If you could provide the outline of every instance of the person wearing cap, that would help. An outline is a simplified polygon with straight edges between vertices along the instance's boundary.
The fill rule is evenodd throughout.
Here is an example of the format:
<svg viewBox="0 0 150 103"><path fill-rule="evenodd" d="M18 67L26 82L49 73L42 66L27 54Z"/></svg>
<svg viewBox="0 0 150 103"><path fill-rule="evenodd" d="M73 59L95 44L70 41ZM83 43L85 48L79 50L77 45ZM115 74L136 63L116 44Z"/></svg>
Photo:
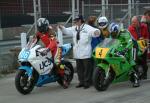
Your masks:
<svg viewBox="0 0 150 103"><path fill-rule="evenodd" d="M131 34L134 41L136 41L135 44L138 40L143 39L147 42L148 42L148 30L147 26L143 23L140 23L140 21L138 17L139 16L133 16L131 20L131 24L128 28L128 29ZM139 59L137 57L136 61L139 65L140 63L142 67L144 71L144 72L141 78L142 79L147 79L147 72L148 68L147 61L147 50L144 50L142 56L141 55L142 61L141 59L139 63ZM137 46L135 45L136 50L138 53L138 49L139 50Z"/></svg>
<svg viewBox="0 0 150 103"><path fill-rule="evenodd" d="M77 88L84 87L85 89L89 88L92 82L92 63L91 65L92 61L91 57L92 55L92 50L91 43L92 37L96 37L100 35L100 30L93 27L87 24L85 24L85 21L82 15L77 15L74 20L75 23L76 24L71 27L66 28L60 24L59 27L63 33L67 35L71 35L73 38L73 45L74 43L73 50L74 58L76 59L77 71L77 72L79 83L76 87Z"/></svg>

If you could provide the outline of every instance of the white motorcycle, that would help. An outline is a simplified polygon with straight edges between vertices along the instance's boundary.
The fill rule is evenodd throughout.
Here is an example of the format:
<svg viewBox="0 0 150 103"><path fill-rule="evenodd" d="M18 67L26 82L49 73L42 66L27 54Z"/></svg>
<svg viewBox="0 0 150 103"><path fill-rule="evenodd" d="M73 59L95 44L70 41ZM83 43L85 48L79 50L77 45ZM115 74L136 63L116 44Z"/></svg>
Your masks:
<svg viewBox="0 0 150 103"><path fill-rule="evenodd" d="M67 61L62 58L61 65L62 63L64 67L65 68L60 71L63 73L63 79L58 72L58 69L54 63L51 52L46 53L48 54L42 55L43 50L44 52L46 48L42 48L41 45L36 45L36 40L33 38L26 46L26 47L22 49L18 57L20 65L20 66L18 69L18 71L15 78L15 84L16 88L20 93L25 95L26 94L30 93L33 90L34 86L40 87L45 84L55 82L57 81L62 87L63 85L63 80L65 79L69 85L72 80L73 78L74 70L72 64L68 61ZM62 57L64 57L72 47L71 43L62 45Z"/></svg>

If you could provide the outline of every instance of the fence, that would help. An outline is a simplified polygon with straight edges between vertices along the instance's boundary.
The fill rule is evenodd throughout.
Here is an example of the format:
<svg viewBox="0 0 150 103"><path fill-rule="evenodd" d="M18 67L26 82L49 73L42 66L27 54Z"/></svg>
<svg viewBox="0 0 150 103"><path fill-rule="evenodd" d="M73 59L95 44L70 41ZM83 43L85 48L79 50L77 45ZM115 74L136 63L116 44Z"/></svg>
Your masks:
<svg viewBox="0 0 150 103"><path fill-rule="evenodd" d="M34 20L33 14L34 12L33 0L1 0L0 3L0 8L1 26L2 28L15 26L19 26L23 24L33 24ZM71 11L71 0L41 0L41 7L42 17L47 17L49 19L50 23L55 23L61 21L66 21L68 15L64 15L63 12L66 11Z"/></svg>
<svg viewBox="0 0 150 103"><path fill-rule="evenodd" d="M35 0L0 0L0 40L5 40L16 39L16 36L20 36L21 31L22 32L27 32L30 28L34 22L34 18L33 16L34 10L33 1ZM128 0L106 0L109 1L107 5L102 5L101 2L103 0L79 0L79 6L78 4L80 14L84 14L85 19L89 18L88 17L88 16L93 15L98 17L102 15L102 6L105 11L105 14L109 21L114 21L123 23L126 28L129 24L130 18L128 18L134 15L143 15L143 13L146 9L150 9L150 0L141 0L138 2L136 2L140 0L131 0L132 1L137 1L134 3L128 4ZM58 22L66 22L70 16L71 15L73 14L72 11L73 0L40 0L41 12L41 16L44 17L48 18L51 24L55 24ZM13 62L17 60L10 60L10 56L12 58L16 58L18 57L14 54L8 54L10 55L9 57L6 51L5 54L0 55L3 59L0 60L0 65L3 69L8 68L12 66L12 64L16 64ZM4 47L0 49L4 50Z"/></svg>
<svg viewBox="0 0 150 103"><path fill-rule="evenodd" d="M143 1L139 2L139 0L130 0L135 2L136 3L128 4L128 0L107 0L108 2L108 4L106 5L102 5L100 2L104 0L79 0L79 8L81 9L78 11L84 15L86 19L89 15L101 16L102 10L102 6L103 8L104 6L106 18L107 16L110 21L121 21L126 24L129 19L128 16L129 6L131 6L131 15L142 15L144 11L146 8L150 8L150 1L148 0L141 0ZM33 24L34 20L33 14L34 10L33 1L35 0L1 0L0 3L0 26L1 28L12 27L20 26L26 24ZM58 22L66 22L69 17L72 11L72 0L40 0L41 9L41 13L42 17L47 17L52 25ZM141 2L145 2L146 3L141 3Z"/></svg>
<svg viewBox="0 0 150 103"><path fill-rule="evenodd" d="M84 14L85 18L86 18L91 15L93 15L98 16L96 17L102 16L102 6L106 7L105 8L105 15L111 23L112 21L117 22L123 23L126 28L129 25L131 17L130 19L129 16L130 15L132 16L130 17L137 15L143 15L144 11L148 8L150 8L150 0L149 3L138 3L130 4L131 6L131 12L129 12L129 4L110 4L106 5L96 4L84 4Z"/></svg>

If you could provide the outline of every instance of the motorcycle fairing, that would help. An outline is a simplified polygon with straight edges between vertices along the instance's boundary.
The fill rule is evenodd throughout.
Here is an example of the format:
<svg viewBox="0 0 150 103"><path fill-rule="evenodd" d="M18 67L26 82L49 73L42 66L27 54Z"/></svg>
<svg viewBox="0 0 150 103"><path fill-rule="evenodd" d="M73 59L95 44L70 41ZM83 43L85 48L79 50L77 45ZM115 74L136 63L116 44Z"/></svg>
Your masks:
<svg viewBox="0 0 150 103"><path fill-rule="evenodd" d="M17 69L24 70L27 72L27 73L30 78L32 75L33 70L32 67L26 66L21 66Z"/></svg>

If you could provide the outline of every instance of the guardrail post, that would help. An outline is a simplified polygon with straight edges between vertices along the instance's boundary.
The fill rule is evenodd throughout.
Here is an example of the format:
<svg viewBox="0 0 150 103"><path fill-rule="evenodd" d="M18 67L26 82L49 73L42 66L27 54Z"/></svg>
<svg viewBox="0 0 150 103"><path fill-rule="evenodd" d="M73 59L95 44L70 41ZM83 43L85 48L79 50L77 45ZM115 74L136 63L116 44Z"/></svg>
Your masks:
<svg viewBox="0 0 150 103"><path fill-rule="evenodd" d="M128 25L130 25L130 22L132 14L130 13L132 13L131 8L131 0L128 0Z"/></svg>
<svg viewBox="0 0 150 103"><path fill-rule="evenodd" d="M105 9L106 3L105 5L105 0L101 0L102 4L102 16L105 16L105 11L106 7Z"/></svg>
<svg viewBox="0 0 150 103"><path fill-rule="evenodd" d="M21 48L24 48L26 46L27 42L27 34L25 33L21 33Z"/></svg>
<svg viewBox="0 0 150 103"><path fill-rule="evenodd" d="M59 46L62 46L63 44L63 36L62 32L58 27L57 30L57 37L59 42Z"/></svg>

